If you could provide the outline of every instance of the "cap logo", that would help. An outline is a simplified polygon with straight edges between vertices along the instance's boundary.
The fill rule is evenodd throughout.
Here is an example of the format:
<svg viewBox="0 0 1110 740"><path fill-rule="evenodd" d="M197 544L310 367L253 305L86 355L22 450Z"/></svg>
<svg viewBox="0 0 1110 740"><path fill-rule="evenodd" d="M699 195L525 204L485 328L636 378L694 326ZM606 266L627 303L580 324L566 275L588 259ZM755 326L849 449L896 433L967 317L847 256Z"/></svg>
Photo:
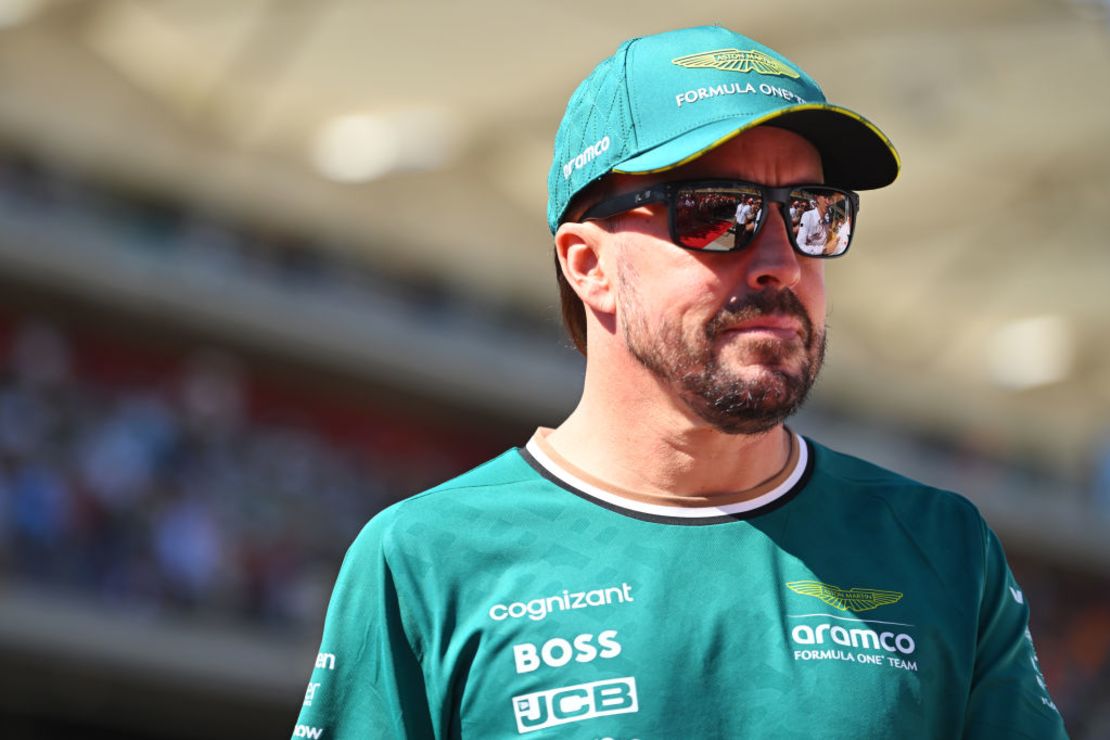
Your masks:
<svg viewBox="0 0 1110 740"><path fill-rule="evenodd" d="M572 174L577 170L582 168L608 150L610 146L610 137L607 135L595 143L589 146L573 158L563 164L563 173L564 179L569 179Z"/></svg>
<svg viewBox="0 0 1110 740"><path fill-rule="evenodd" d="M689 55L673 59L672 64L689 68L708 68L745 73L753 72L764 75L784 76L795 79L801 77L798 72L774 58L762 52L755 50L721 49Z"/></svg>

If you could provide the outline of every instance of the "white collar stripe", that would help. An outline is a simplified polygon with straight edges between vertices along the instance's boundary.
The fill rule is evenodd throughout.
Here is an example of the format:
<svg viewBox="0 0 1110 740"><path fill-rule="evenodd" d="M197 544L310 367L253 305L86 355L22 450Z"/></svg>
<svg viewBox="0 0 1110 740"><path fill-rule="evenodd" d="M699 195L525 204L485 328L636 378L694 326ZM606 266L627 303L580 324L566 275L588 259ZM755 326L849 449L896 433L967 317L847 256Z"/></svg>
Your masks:
<svg viewBox="0 0 1110 740"><path fill-rule="evenodd" d="M655 516L692 519L701 518L710 518L747 513L769 505L791 491L803 477L808 463L808 449L805 441L800 435L794 434L799 453L796 464L782 483L766 493L749 500L720 506L692 507L665 506L637 501L613 493L583 480L561 466L545 453L534 438L526 444L526 450L548 473L572 488L586 495L618 508Z"/></svg>

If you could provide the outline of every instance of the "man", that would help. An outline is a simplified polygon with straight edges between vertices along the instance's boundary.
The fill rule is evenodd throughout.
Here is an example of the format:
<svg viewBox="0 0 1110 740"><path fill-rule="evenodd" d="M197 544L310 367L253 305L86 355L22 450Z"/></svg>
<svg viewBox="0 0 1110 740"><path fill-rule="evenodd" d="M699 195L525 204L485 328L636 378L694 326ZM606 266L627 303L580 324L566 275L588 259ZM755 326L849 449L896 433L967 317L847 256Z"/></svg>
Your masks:
<svg viewBox="0 0 1110 740"><path fill-rule="evenodd" d="M795 235L799 226L801 216L804 211L804 205L799 200L793 199L789 211L792 227Z"/></svg>
<svg viewBox="0 0 1110 740"><path fill-rule="evenodd" d="M754 229L754 220L757 210L754 198L749 197L741 201L736 212L736 229L737 233L748 230L750 225Z"/></svg>
<svg viewBox="0 0 1110 740"><path fill-rule="evenodd" d="M826 220L828 201L825 196L819 196L809 203L811 207L802 214L796 240L803 251L810 255L821 255L825 250L826 243L829 238L828 226Z"/></svg>
<svg viewBox="0 0 1110 740"><path fill-rule="evenodd" d="M928 738L1064 738L1063 725L1044 687L1027 628L1027 606L995 538L971 504L804 439L783 425L814 383L825 349L825 261L802 250L787 223L786 208L795 200L833 199L855 225L858 189L889 185L899 168L896 152L875 126L851 111L827 103L817 84L783 56L727 29L705 26L629 41L594 71L573 94L557 136L548 207L566 324L588 363L581 402L560 426L460 477L375 516L352 546L337 581L318 658L295 737ZM737 239L736 207L750 196L763 204L750 238Z"/></svg>
<svg viewBox="0 0 1110 740"><path fill-rule="evenodd" d="M835 235L836 243L835 249L842 253L846 250L851 238L851 221L849 216L843 216L837 220L834 231Z"/></svg>

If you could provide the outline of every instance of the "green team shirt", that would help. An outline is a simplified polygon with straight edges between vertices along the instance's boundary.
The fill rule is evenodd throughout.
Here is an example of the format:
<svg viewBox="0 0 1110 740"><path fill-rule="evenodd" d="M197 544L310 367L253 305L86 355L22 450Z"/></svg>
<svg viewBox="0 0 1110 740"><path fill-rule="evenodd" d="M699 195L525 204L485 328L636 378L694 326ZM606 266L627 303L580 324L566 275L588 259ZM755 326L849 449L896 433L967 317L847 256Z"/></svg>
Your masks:
<svg viewBox="0 0 1110 740"><path fill-rule="evenodd" d="M682 509L631 502L582 479L553 460L536 441L377 514L359 535L345 558L330 603L322 642L293 737L344 740L356 738L569 738L628 740L687 738L1065 738L1064 726L1043 682L1027 627L1028 608L994 535L967 499L926 486L798 437L796 462L779 485L750 502L717 508Z"/></svg>

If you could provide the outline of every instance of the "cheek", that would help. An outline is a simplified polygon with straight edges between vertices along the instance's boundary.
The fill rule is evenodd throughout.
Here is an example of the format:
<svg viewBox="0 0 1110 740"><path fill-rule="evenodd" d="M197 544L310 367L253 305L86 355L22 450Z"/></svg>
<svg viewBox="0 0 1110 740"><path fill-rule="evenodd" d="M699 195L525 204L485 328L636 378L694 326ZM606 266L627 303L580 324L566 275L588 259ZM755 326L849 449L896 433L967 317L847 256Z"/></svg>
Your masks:
<svg viewBox="0 0 1110 740"><path fill-rule="evenodd" d="M709 346L710 339L706 332L718 317L727 298L723 297L721 293L712 293L712 286L702 285L690 288L693 292L680 296L665 308L668 326L662 327L662 331L669 336L672 343L689 351L700 352ZM697 299L691 299L696 294Z"/></svg>
<svg viewBox="0 0 1110 740"><path fill-rule="evenodd" d="M669 309L673 315L680 316L685 331L703 331L707 322L715 318L727 301L731 291L728 285L707 274L695 271L691 274L684 274L677 271L671 275L676 284Z"/></svg>
<svg viewBox="0 0 1110 740"><path fill-rule="evenodd" d="M825 266L823 261L808 258L803 264L801 278L794 289L796 294L808 311L811 319L817 327L824 327L826 314L826 295L824 273Z"/></svg>
<svg viewBox="0 0 1110 740"><path fill-rule="evenodd" d="M669 244L654 245L656 252L649 259L626 265L624 272L627 279L635 281L634 290L653 324L663 320L672 325L701 324L716 313L728 288L717 276L684 252L670 253L677 248Z"/></svg>
<svg viewBox="0 0 1110 740"><path fill-rule="evenodd" d="M696 282L682 282L678 275L671 275L670 278L653 284L650 288L645 284L643 291L638 291L638 310L642 314L647 325L657 329L665 327L672 331L678 329L684 335L688 335L692 331L702 331L706 321L715 315L719 305L712 297L710 286Z"/></svg>

